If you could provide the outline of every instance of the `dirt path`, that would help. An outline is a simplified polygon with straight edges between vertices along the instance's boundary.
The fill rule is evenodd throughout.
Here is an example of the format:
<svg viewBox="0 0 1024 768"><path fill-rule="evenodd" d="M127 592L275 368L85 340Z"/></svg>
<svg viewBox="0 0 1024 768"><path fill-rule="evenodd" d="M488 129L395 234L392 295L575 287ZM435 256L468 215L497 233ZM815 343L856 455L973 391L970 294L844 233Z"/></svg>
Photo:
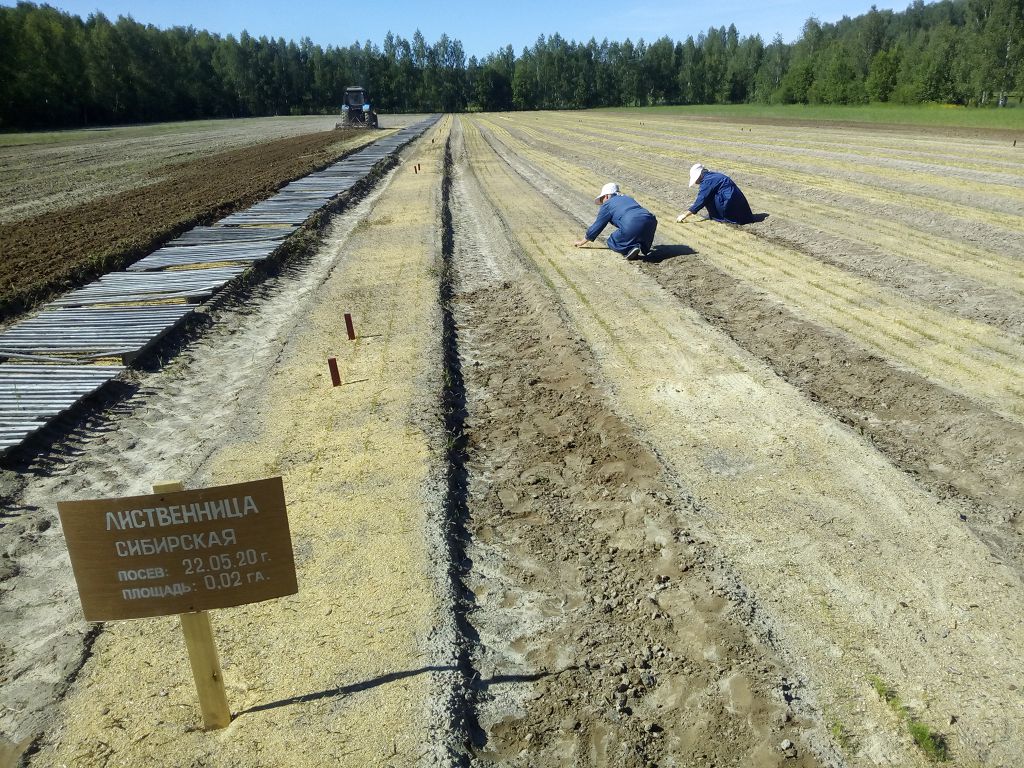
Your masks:
<svg viewBox="0 0 1024 768"><path fill-rule="evenodd" d="M84 666L55 712L31 688L30 681L59 690L59 677L75 667L74 597L58 531L49 528L50 548L24 540L18 589L4 594L4 607L24 633L15 647L30 646L34 624L41 653L52 653L54 636L67 638L64 668L37 657L21 675L23 697L36 696L34 709L3 725L18 741L48 720L52 723L30 764L181 765L350 765L431 763L449 749L451 680L455 672L448 603L439 520L427 516L440 510L442 437L438 412L440 341L435 259L444 126L406 151L406 163L360 208L339 217L322 248L292 275L258 289L251 315L244 305L226 311L223 327L160 373L146 378L138 406L130 402L106 445L96 436L50 480L29 481L23 503L40 511L26 516L26 523L50 518L52 498L133 492L154 477L179 477L193 485L284 475L301 591L291 598L216 612L214 621L235 719L228 729L209 736L197 730L195 695L173 619L107 624L93 644ZM331 389L325 359L337 355L346 386ZM341 312L351 311L362 338L346 341ZM379 249L382 238L403 247ZM422 173L412 174L411 162L422 163Z"/></svg>
<svg viewBox="0 0 1024 768"><path fill-rule="evenodd" d="M806 672L829 721L852 734L850 758L854 764L926 765L889 708L874 693L868 680L874 675L892 685L923 721L948 734L958 760L1011 766L1021 748L1022 707L1002 695L1019 686L1022 596L1019 575L997 561L960 523L955 512L893 467L866 442L839 425L761 363L679 304L649 276L605 251L573 251L564 245L579 235L579 220L558 210L563 200L508 165L475 130L466 131L469 153L488 200L545 281L553 286L573 324L594 351L617 408L635 422L674 475L706 503L706 520L716 543L775 623L781 645Z"/></svg>

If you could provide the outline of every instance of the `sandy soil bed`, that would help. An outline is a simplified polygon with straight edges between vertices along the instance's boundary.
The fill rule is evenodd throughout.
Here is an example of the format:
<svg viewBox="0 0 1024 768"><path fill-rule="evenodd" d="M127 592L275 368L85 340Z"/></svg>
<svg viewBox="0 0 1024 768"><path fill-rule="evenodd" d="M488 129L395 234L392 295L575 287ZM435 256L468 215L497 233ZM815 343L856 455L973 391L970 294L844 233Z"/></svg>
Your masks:
<svg viewBox="0 0 1024 768"><path fill-rule="evenodd" d="M1024 158L988 135L722 122L621 113L462 116L446 122L413 146L382 188L334 219L319 248L219 310L207 334L161 371L139 375L109 414L93 416L51 452L2 476L8 504L0 534L0 621L8 628L0 661L0 748L12 754L38 736L29 765L279 765L927 766L933 764L909 727L915 723L948 747L951 765L1011 767L1024 749L1022 482L1024 475ZM53 500L141 492L148 482L175 477L194 485L282 473L292 512L301 591L296 597L216 614L235 720L225 733L201 733L172 620L89 627L81 623ZM595 211L591 198L607 180L617 180L661 220L654 256L631 264L605 248L571 249ZM765 221L746 227L672 221L689 200L684 170L695 160L734 174ZM331 391L323 359L334 352L347 386ZM365 339L345 342L341 313L353 310Z"/></svg>
<svg viewBox="0 0 1024 768"><path fill-rule="evenodd" d="M473 564L464 577L474 599L469 618L480 639L473 663L482 681L476 692L478 764L583 765L819 765L810 746L824 756L833 752L797 677L778 663L778 656L729 564L707 546L698 503L664 471L655 454L637 440L603 393L590 351L568 329L554 294L530 268L530 258L486 203L489 167L471 138L464 146L461 129L453 137L455 235L460 343L467 393L468 555Z"/></svg>
<svg viewBox="0 0 1024 768"><path fill-rule="evenodd" d="M1010 766L1021 738L1021 711L996 692L1015 689L1022 671L1012 649L1019 643L1020 575L1016 502L1000 481L1018 482L1020 462L1016 383L1022 359L1017 339L978 323L966 337L980 340L947 357L941 347L963 344L963 320L900 295L883 281L868 283L799 252L784 251L757 231L705 224L676 229L663 222L655 262L634 269L607 252L570 252L565 247L594 212L588 197L607 178L619 179L665 221L682 205L663 194L674 169L654 154L638 173L609 153L586 153L590 135L623 147L628 127L605 135L587 120L562 115L511 119L485 117L469 163L481 169L486 197L546 280L553 284L575 327L595 352L619 410L635 423L676 477L704 501L714 539L774 622L780 647L807 669L827 721L851 734L848 760L909 765L925 761L871 687L871 678L887 679L931 726L946 731L961 760ZM1000 467L989 440L999 440L1008 472L974 484L975 497L942 501L789 385L728 336L716 334L701 315L673 301L665 288L683 280L694 263L705 263L738 279L749 293L767 294L777 313L794 312L811 338L832 333L826 360L816 360L814 346L792 351L802 367L849 363L846 353L868 343L879 358L918 375L915 397L899 417L910 424L897 441L903 447L921 442L915 405L927 414L931 393L959 394L945 420L946 431L985 412L1010 427L1003 433L960 431L954 445L932 451L934 485L962 453L982 456L985 467ZM708 315L725 315L732 308L704 283L691 290ZM997 530L980 541L963 524L976 513ZM997 359L981 338L1006 351L992 377L979 374ZM730 316L730 325L756 325L757 312ZM964 207L965 220L988 220L989 211ZM926 344L905 332L932 323ZM1011 508L994 510L987 503L993 494ZM997 396L988 387L1001 379L1006 386ZM846 298L847 285L864 298Z"/></svg>
<svg viewBox="0 0 1024 768"><path fill-rule="evenodd" d="M668 207L680 190L667 182L675 172L668 161L647 160L646 175L623 164L580 153L531 156L532 151L498 125L491 123L489 136L514 143L497 147L555 197L567 196L577 184L600 184L604 174L650 190L644 201L662 218L662 238L676 236L645 269L703 316L765 360L814 399L828 405L844 421L870 437L899 465L921 477L935 494L968 497L974 504L968 523L1020 565L1020 460L1024 439L1020 419L1011 412L1019 409L1019 379L1024 352L1019 334L996 331L997 323L963 320L946 299L948 291L929 292L928 301L917 301L903 291L890 270L876 270L870 279L832 266L848 248L863 247L863 240L820 241L812 237L798 238L799 248L783 247L767 222L794 215L788 208L775 209L767 221L742 229L701 224L674 229L674 214L684 206ZM1024 290L1006 290L1001 304L985 289L970 301L987 306L990 316L1019 314L1024 305ZM915 218L901 223L899 258L913 260L923 252ZM957 270L996 256L999 240L985 246L989 257L977 256L953 238L943 248L958 255ZM838 203L801 223L820 225L850 214ZM1022 260L1009 255L1001 258L1003 283L1011 287ZM588 215L587 206L577 204L573 213L582 218ZM957 286L957 272L946 273L948 282ZM990 276L990 285L999 283L998 269ZM1002 385L1002 393L994 396L988 388ZM559 169L561 181L552 180L554 169Z"/></svg>

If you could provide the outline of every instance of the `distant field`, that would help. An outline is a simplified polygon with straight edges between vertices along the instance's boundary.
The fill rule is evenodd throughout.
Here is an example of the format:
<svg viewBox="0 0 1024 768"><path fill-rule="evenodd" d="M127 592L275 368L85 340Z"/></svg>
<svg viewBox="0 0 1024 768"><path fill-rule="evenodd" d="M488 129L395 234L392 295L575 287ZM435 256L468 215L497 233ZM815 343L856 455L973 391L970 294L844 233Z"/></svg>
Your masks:
<svg viewBox="0 0 1024 768"><path fill-rule="evenodd" d="M302 116L199 120L116 126L101 126L78 129L8 133L0 133L0 148L4 147L87 142L100 142L122 139L136 139L193 133L241 137L251 133L251 128L256 128L258 134L266 136L287 136L332 128L339 118L333 115L308 115ZM381 128L401 127L414 121L423 115L381 115Z"/></svg>
<svg viewBox="0 0 1024 768"><path fill-rule="evenodd" d="M244 135L241 129L258 126L260 131L271 134L286 135L303 132L327 126L328 118L321 116L305 117L255 118L204 120L113 126L100 126L76 129L0 133L0 147L27 146L78 143L98 143L112 140L135 139L193 133L216 133L239 136Z"/></svg>
<svg viewBox="0 0 1024 768"><path fill-rule="evenodd" d="M746 104L737 105L677 106L655 107L640 110L664 115L675 113L689 117L705 116L733 120L755 119L866 123L1002 130L1024 130L1024 109L1018 105L1005 108L978 109L946 105L904 105L874 104L859 106L795 105L766 105ZM617 109L612 111L620 113L631 110Z"/></svg>
<svg viewBox="0 0 1024 768"><path fill-rule="evenodd" d="M11 222L155 183L173 173L174 166L222 152L289 137L332 130L337 119L334 115L181 122L62 131L0 134L0 223ZM399 127L413 121L414 116L382 116L381 127Z"/></svg>
<svg viewBox="0 0 1024 768"><path fill-rule="evenodd" d="M138 258L181 229L212 220L271 195L285 181L307 174L381 135L370 131L335 131L333 116L185 122L76 131L5 135L0 150L0 293L0 319L16 314L57 293ZM416 119L408 116L387 117L381 124L387 127L401 126Z"/></svg>
<svg viewBox="0 0 1024 768"><path fill-rule="evenodd" d="M176 165L221 152L283 138L325 130L333 127L333 120L318 118L201 121L67 131L0 135L0 223L12 222L48 211L53 211L157 182Z"/></svg>

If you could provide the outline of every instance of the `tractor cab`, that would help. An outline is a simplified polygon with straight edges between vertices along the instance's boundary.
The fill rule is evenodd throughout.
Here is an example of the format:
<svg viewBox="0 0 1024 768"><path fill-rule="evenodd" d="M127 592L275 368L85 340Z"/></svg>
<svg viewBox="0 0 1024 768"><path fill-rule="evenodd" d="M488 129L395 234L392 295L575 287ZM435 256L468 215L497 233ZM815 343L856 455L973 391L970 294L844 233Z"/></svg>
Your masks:
<svg viewBox="0 0 1024 768"><path fill-rule="evenodd" d="M351 86L345 89L341 110L343 119L336 127L341 128L356 127L378 128L377 114L373 109L366 89L361 86Z"/></svg>

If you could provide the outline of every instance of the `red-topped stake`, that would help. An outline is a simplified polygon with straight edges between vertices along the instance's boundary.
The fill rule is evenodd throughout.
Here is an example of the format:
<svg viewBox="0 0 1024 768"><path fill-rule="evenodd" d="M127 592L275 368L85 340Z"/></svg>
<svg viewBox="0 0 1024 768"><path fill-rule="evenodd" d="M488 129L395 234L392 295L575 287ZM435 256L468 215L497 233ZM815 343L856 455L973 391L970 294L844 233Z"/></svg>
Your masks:
<svg viewBox="0 0 1024 768"><path fill-rule="evenodd" d="M351 315L349 313L345 313L344 315L346 326L347 334L349 340L354 340L356 336Z"/></svg>

